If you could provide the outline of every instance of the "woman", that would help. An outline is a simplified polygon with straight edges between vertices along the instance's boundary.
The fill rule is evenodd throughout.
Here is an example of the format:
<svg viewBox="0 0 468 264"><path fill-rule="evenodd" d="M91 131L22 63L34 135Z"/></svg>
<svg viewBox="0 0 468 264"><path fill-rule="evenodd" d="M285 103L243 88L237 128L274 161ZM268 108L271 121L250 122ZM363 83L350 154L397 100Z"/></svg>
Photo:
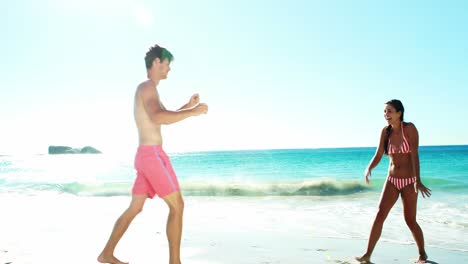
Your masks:
<svg viewBox="0 0 468 264"><path fill-rule="evenodd" d="M383 224L390 210L401 195L403 205L405 221L412 233L418 247L419 253L419 257L417 263L424 263L427 259L427 255L424 248L424 239L422 230L416 221L416 214L418 191L419 190L424 198L431 196L431 190L423 185L420 178L420 168L418 152L418 132L414 124L403 122L404 108L401 101L395 99L388 101L385 105L384 116L388 123L388 126L384 127L382 131L378 148L376 152L364 173L367 185L371 174L371 170L379 164L383 154L389 155L390 162L387 179L384 185L380 200L378 212L376 216L371 230L366 253L360 257L355 258L362 263L369 263L373 251L382 231Z"/></svg>

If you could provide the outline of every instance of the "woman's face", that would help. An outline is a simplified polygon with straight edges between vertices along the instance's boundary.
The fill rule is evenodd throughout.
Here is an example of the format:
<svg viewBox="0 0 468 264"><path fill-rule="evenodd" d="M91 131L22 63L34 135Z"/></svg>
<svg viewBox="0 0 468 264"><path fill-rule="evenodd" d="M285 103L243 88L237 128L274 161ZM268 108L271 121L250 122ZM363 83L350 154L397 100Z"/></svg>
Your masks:
<svg viewBox="0 0 468 264"><path fill-rule="evenodd" d="M391 105L389 104L385 104L384 113L384 118L387 120L388 124L396 124L401 122L400 118L401 116L401 112L397 112L395 108Z"/></svg>

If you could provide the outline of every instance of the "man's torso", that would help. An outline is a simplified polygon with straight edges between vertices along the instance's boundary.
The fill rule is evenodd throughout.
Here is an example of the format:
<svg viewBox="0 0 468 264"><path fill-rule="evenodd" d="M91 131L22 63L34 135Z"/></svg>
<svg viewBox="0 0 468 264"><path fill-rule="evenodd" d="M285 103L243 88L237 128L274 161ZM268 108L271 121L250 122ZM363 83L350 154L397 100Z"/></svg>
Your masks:
<svg viewBox="0 0 468 264"><path fill-rule="evenodd" d="M159 96L157 95L157 91L155 87L147 87L150 85L148 81L139 85L136 91L134 101L134 118L138 130L139 140L139 145L162 145L161 125L154 122L151 115L153 114L146 109L145 102L151 100L156 101L156 103L160 105L163 110L164 108L159 100ZM153 88L151 92L147 92L151 88ZM149 89L145 91L142 89Z"/></svg>

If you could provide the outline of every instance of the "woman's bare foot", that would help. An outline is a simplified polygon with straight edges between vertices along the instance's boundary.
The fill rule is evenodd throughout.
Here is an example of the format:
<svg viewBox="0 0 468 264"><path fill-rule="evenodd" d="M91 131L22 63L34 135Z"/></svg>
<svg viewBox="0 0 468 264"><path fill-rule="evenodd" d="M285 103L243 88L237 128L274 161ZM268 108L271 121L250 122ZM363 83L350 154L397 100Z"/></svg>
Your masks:
<svg viewBox="0 0 468 264"><path fill-rule="evenodd" d="M426 263L426 261L428 258L427 254L425 253L422 254L421 253L418 259L415 263Z"/></svg>
<svg viewBox="0 0 468 264"><path fill-rule="evenodd" d="M366 254L360 257L355 257L355 261L356 260L361 263L371 263L370 260L370 256L367 256Z"/></svg>
<svg viewBox="0 0 468 264"><path fill-rule="evenodd" d="M102 252L97 258L98 262L102 263L115 264L130 264L126 262L123 262L119 260L115 257L113 255L109 256L105 256Z"/></svg>

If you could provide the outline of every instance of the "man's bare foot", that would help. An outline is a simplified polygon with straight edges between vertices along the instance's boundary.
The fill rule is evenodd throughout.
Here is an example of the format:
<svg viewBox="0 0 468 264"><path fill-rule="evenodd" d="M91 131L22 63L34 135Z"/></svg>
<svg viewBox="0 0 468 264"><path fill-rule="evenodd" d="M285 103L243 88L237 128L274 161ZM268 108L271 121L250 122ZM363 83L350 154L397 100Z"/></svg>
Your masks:
<svg viewBox="0 0 468 264"><path fill-rule="evenodd" d="M355 257L355 261L356 260L360 263L371 263L370 260L370 256L364 255L360 257Z"/></svg>
<svg viewBox="0 0 468 264"><path fill-rule="evenodd" d="M415 263L426 263L426 261L428 258L427 254L425 253L424 253L420 255L418 259Z"/></svg>
<svg viewBox="0 0 468 264"><path fill-rule="evenodd" d="M113 255L109 256L105 256L101 253L97 258L98 262L102 263L115 264L130 264L126 262L123 262L119 260L115 257Z"/></svg>

